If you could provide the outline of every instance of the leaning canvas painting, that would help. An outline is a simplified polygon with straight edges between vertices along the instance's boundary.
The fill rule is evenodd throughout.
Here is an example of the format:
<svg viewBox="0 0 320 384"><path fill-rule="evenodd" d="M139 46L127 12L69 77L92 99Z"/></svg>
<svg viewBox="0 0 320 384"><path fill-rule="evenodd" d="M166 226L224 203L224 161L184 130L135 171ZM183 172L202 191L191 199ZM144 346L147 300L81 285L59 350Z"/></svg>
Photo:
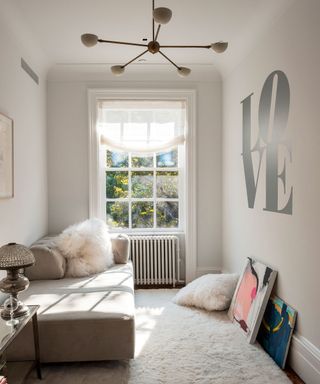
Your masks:
<svg viewBox="0 0 320 384"><path fill-rule="evenodd" d="M292 335L294 328L296 317L296 311L277 296L272 296L269 301L262 322L258 335L258 341L266 351L282 369L284 369Z"/></svg>
<svg viewBox="0 0 320 384"><path fill-rule="evenodd" d="M232 300L228 314L230 318L241 330L246 336L249 343L254 343L256 339L257 335L268 300L276 278L277 272L264 264L251 258L248 258L243 272L240 278Z"/></svg>

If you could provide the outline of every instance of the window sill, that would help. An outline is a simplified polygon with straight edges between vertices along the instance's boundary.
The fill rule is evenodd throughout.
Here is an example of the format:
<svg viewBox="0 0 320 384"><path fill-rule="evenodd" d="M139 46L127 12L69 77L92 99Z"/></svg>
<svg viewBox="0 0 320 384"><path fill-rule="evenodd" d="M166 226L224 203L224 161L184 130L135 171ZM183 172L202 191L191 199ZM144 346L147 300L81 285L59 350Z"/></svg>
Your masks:
<svg viewBox="0 0 320 384"><path fill-rule="evenodd" d="M175 230L167 231L163 230L159 231L137 231L123 230L119 230L109 229L109 233L112 234L117 234L122 233L130 236L139 236L166 235L183 235L186 233L182 230Z"/></svg>

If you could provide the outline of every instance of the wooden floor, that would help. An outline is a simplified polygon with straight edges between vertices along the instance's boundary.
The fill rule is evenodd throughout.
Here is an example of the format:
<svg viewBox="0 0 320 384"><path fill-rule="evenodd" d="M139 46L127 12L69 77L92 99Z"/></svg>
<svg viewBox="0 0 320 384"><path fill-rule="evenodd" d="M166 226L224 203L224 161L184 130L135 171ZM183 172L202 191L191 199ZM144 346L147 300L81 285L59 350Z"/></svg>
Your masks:
<svg viewBox="0 0 320 384"><path fill-rule="evenodd" d="M25 363L9 363L8 372L7 371L9 382L11 384L23 384L25 380L26 377L30 371L32 367L32 363L29 362ZM291 368L287 368L285 371L290 380L295 384L305 384L296 374Z"/></svg>
<svg viewBox="0 0 320 384"><path fill-rule="evenodd" d="M34 365L34 361L28 361L26 362L8 362L6 365L6 370L5 375L7 376L9 384L22 384L24 383L26 378L31 371Z"/></svg>
<svg viewBox="0 0 320 384"><path fill-rule="evenodd" d="M292 383L297 384L304 384L304 380L303 382L296 373L290 368L286 368L286 370L285 371L287 375L292 382Z"/></svg>

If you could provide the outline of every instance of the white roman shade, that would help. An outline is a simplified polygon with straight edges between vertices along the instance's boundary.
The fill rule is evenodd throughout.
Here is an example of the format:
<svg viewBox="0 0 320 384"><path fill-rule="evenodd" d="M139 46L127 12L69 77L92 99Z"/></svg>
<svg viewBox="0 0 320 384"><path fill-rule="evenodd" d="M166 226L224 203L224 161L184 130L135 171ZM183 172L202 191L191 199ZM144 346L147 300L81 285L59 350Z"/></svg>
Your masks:
<svg viewBox="0 0 320 384"><path fill-rule="evenodd" d="M165 151L182 144L185 142L186 120L186 103L182 100L100 100L98 103L98 122L97 126L100 137L100 143L113 150L118 151L142 153Z"/></svg>

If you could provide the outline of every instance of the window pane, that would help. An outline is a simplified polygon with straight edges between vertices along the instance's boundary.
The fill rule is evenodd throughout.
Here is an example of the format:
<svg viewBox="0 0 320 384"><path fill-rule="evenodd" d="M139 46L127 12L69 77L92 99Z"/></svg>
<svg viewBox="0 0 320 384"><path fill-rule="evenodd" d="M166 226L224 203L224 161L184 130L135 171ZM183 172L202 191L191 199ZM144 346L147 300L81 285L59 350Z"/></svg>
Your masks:
<svg viewBox="0 0 320 384"><path fill-rule="evenodd" d="M111 139L117 141L119 141L121 138L121 124L115 123L98 123L98 127L101 132L106 135Z"/></svg>
<svg viewBox="0 0 320 384"><path fill-rule="evenodd" d="M143 167L148 168L153 167L153 156L147 155L139 155L133 154L131 159L132 167L135 168L139 168Z"/></svg>
<svg viewBox="0 0 320 384"><path fill-rule="evenodd" d="M157 218L157 227L160 228L177 228L179 224L178 213L179 215L179 209L178 202L160 202L158 203L157 204L157 212L156 210Z"/></svg>
<svg viewBox="0 0 320 384"><path fill-rule="evenodd" d="M133 202L132 205L132 228L152 228L154 220L153 219L153 214L154 210L152 202Z"/></svg>
<svg viewBox="0 0 320 384"><path fill-rule="evenodd" d="M107 167L112 167L117 168L124 167L128 167L128 153L120 152L116 152L107 150L107 158L106 156Z"/></svg>
<svg viewBox="0 0 320 384"><path fill-rule="evenodd" d="M175 133L175 128L174 124L170 123L161 124L154 122L156 123L151 123L150 136L150 141L154 142L161 141L168 141L174 137Z"/></svg>
<svg viewBox="0 0 320 384"><path fill-rule="evenodd" d="M157 167L177 167L178 165L178 153L177 149L175 149L168 152L164 152L158 153L156 157L156 161Z"/></svg>
<svg viewBox="0 0 320 384"><path fill-rule="evenodd" d="M124 123L124 129L123 138L124 142L146 142L147 140L148 125L143 123L134 123L130 122L128 123Z"/></svg>
<svg viewBox="0 0 320 384"><path fill-rule="evenodd" d="M103 109L102 112L103 115L102 116L103 121L107 122L108 123L120 123L128 120L128 111L123 110L119 110Z"/></svg>
<svg viewBox="0 0 320 384"><path fill-rule="evenodd" d="M170 123L175 123L175 122L181 113L183 111L180 109L168 109L162 108L164 109L155 110L155 115L154 113L155 120L156 122L161 124Z"/></svg>
<svg viewBox="0 0 320 384"><path fill-rule="evenodd" d="M178 198L178 171L172 171L168 172L157 171L157 178L156 182L157 192L157 197L162 198Z"/></svg>
<svg viewBox="0 0 320 384"><path fill-rule="evenodd" d="M128 172L120 171L107 171L106 174L106 194L107 198L124 198L128 197Z"/></svg>
<svg viewBox="0 0 320 384"><path fill-rule="evenodd" d="M106 208L107 218L107 223L109 226L119 228L119 227L128 228L129 225L128 204L127 202L107 202Z"/></svg>
<svg viewBox="0 0 320 384"><path fill-rule="evenodd" d="M152 120L152 111L148 110L136 110L131 112L131 121L135 123L147 123Z"/></svg>
<svg viewBox="0 0 320 384"><path fill-rule="evenodd" d="M152 198L153 196L153 172L139 171L134 171L136 172L132 172L131 176L132 192L132 197L135 198Z"/></svg>

